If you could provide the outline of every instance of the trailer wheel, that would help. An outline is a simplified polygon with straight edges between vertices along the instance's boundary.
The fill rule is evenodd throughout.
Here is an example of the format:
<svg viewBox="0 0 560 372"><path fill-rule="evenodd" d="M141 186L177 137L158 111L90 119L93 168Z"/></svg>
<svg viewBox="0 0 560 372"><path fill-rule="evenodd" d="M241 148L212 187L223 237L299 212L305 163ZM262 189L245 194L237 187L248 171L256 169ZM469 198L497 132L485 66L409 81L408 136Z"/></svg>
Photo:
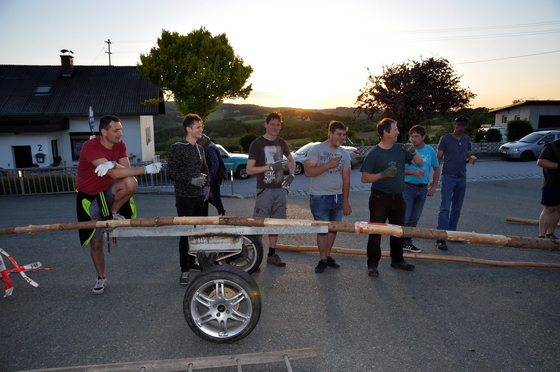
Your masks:
<svg viewBox="0 0 560 372"><path fill-rule="evenodd" d="M230 265L235 266L240 268L249 274L251 274L258 270L263 258L263 248L261 238L262 237L257 235L255 236L243 236L242 251L238 254L229 258L225 259L225 262ZM219 254L217 262L222 262L219 256L222 254Z"/></svg>
<svg viewBox="0 0 560 372"><path fill-rule="evenodd" d="M242 339L251 333L257 324L261 314L261 295L257 284L251 276L239 268L227 265L221 265L204 269L191 283L186 291L183 303L183 310L187 323L193 332L203 339L215 343L231 343Z"/></svg>

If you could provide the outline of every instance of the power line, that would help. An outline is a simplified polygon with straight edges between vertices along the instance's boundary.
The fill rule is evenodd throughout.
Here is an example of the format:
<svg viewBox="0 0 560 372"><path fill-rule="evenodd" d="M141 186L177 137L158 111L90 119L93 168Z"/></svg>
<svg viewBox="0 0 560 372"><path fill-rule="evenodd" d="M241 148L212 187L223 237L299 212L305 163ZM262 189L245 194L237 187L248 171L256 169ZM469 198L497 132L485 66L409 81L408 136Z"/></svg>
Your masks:
<svg viewBox="0 0 560 372"><path fill-rule="evenodd" d="M538 53L530 54L517 56L507 57L492 59L476 61L453 63L453 65L469 64L474 63L478 63L494 61L512 59L527 57L532 56L533 56L556 53L560 52L560 50L555 50L557 51L553 51Z"/></svg>

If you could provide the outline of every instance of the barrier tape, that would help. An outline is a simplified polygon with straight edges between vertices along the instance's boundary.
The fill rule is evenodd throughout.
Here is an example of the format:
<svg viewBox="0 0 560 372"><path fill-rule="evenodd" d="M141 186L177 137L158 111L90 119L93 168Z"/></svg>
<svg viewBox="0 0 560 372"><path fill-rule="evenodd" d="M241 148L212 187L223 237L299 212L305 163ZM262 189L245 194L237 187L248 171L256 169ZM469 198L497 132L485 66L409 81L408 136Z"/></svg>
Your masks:
<svg viewBox="0 0 560 372"><path fill-rule="evenodd" d="M40 262L37 262L25 265L20 266L15 259L4 250L0 248L0 272L5 289L5 293L4 297L10 296L13 292L13 284L9 274L18 272L23 278L26 282L35 287L40 285L34 281L24 273L30 271L35 271L39 269L45 269ZM5 265L1 255L5 256L10 260L14 267L14 269L8 270Z"/></svg>

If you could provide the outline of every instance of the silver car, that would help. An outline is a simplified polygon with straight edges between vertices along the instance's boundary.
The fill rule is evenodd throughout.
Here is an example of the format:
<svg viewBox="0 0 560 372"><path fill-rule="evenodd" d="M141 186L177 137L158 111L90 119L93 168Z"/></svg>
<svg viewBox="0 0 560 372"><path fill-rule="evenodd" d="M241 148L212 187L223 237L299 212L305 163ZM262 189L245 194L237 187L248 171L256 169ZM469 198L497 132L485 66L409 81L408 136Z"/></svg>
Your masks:
<svg viewBox="0 0 560 372"><path fill-rule="evenodd" d="M296 165L294 174L297 175L304 173L304 167L308 151L315 145L321 142L313 142L307 144L303 146L297 150L292 151L292 155L295 161ZM363 161L357 148L350 146L340 146L344 149L349 153L352 167ZM288 163L286 158L283 159L286 161L284 172L288 172L289 163Z"/></svg>
<svg viewBox="0 0 560 372"><path fill-rule="evenodd" d="M525 136L518 141L508 142L500 146L499 151L500 155L506 158L515 159L519 159L522 161L529 161L539 156L545 144L545 143L556 140L560 137L560 130L547 130L543 131L539 131L533 132Z"/></svg>

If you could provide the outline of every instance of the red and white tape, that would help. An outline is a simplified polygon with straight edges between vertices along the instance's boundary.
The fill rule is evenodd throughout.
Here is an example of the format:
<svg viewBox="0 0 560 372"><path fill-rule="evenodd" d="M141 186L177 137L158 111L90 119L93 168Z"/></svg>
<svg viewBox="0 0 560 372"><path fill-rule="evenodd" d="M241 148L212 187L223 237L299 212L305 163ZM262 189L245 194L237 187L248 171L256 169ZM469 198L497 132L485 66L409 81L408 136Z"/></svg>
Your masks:
<svg viewBox="0 0 560 372"><path fill-rule="evenodd" d="M35 271L42 268L42 264L38 262L20 266L11 255L10 256L7 252L0 248L0 272L5 289L5 293L4 297L10 296L13 291L13 284L9 274L19 272L26 282L35 287L40 285L34 281L25 274L25 272L30 271ZM2 254L10 260L14 267L14 269L10 269L8 270L2 258Z"/></svg>

